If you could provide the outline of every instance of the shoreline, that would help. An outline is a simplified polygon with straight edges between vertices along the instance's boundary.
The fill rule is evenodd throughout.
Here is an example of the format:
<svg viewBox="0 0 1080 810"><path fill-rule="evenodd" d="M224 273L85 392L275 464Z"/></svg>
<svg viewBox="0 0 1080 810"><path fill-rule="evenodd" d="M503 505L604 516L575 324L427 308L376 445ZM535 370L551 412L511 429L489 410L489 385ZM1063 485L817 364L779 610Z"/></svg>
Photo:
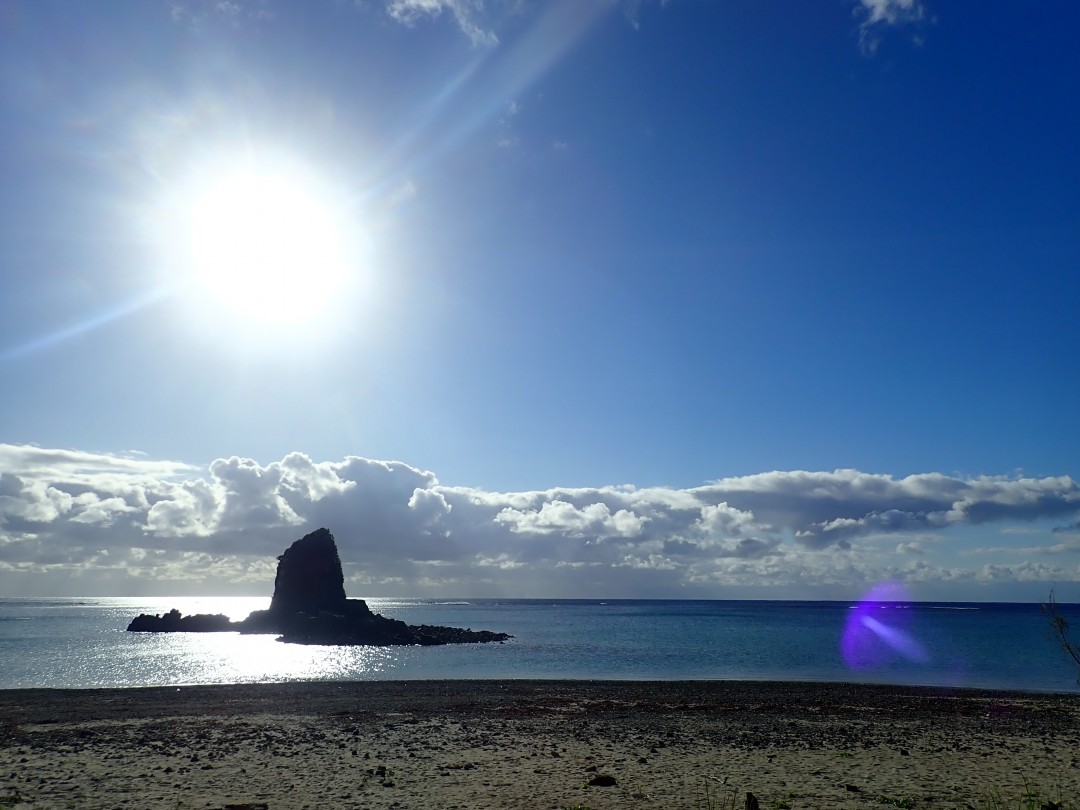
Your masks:
<svg viewBox="0 0 1080 810"><path fill-rule="evenodd" d="M1050 797L1080 802L1080 694L816 682L705 681L419 680L71 689L0 689L0 798L18 796L18 810L59 807L290 808L526 807L531 808L708 807L708 800L727 806L750 790L763 806L854 808L907 799L913 807L976 807L995 789L1017 798L1028 782ZM589 786L600 776L615 784Z"/></svg>
<svg viewBox="0 0 1080 810"><path fill-rule="evenodd" d="M1080 699L1080 682L1073 686L1052 689L1032 687L921 683L893 683L877 681L865 681L789 679L683 677L580 677L467 678L446 677L283 680L274 681L210 682L84 686L0 686L0 707L4 706L10 693L44 694L55 693L125 693L133 691L215 689L257 689L296 688L303 689L342 686L366 687L376 689L406 685L422 689L424 684L472 684L479 687L485 684L558 685L618 684L663 685L728 685L735 689L741 685L782 690L788 687L801 687L812 690L838 688L876 690L889 690L895 693L920 692L960 696L1069 697Z"/></svg>

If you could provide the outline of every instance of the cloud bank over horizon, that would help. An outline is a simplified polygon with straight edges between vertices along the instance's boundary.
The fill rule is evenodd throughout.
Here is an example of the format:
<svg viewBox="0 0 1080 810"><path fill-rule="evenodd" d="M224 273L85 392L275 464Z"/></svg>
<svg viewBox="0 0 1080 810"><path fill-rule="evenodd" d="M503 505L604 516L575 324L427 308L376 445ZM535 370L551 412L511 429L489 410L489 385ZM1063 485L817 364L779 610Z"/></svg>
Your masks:
<svg viewBox="0 0 1080 810"><path fill-rule="evenodd" d="M457 596L853 598L876 581L899 581L928 598L997 597L1027 586L1038 600L1053 585L1080 582L1079 484L1070 477L962 477L934 472L900 477L848 469L829 471L776 471L722 479L689 488L620 485L505 492L442 484L434 474L402 462L353 457L319 462L298 451L268 464L234 456L216 459L205 468L130 454L109 454L0 444L0 583L7 594L269 593L277 555L293 540L319 525L329 527L337 538L352 594ZM1031 545L998 547L969 541L975 530L984 535L1031 533Z"/></svg>

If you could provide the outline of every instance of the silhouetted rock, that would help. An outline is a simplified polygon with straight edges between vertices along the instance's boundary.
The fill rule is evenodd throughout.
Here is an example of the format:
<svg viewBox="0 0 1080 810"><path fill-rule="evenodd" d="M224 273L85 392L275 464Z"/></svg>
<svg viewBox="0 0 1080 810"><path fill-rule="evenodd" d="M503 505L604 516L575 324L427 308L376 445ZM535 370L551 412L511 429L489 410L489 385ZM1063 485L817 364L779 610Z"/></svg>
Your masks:
<svg viewBox="0 0 1080 810"><path fill-rule="evenodd" d="M279 557L270 612L276 615L285 615L298 613L315 614L340 610L347 600L343 584L344 580L341 563L333 536L327 528L321 528L296 541Z"/></svg>
<svg viewBox="0 0 1080 810"><path fill-rule="evenodd" d="M153 632L209 632L231 630L246 633L276 633L280 641L305 644L346 645L439 645L443 644L501 642L513 637L504 633L428 625L415 626L371 612L364 600L346 598L343 573L333 534L323 527L294 542L279 558L270 609L252 612L244 621L232 622L225 616L195 616L183 618L176 609L162 617L141 615L131 622L127 630Z"/></svg>
<svg viewBox="0 0 1080 810"><path fill-rule="evenodd" d="M420 639L419 643L431 645L461 643L478 643L501 642L513 637L507 634L483 630L479 631L443 626L422 625L409 627Z"/></svg>
<svg viewBox="0 0 1080 810"><path fill-rule="evenodd" d="M343 573L335 541L329 530L321 528L294 542L278 559L274 591L269 609L253 612L235 628L245 633L281 633L284 640L305 643L381 643L362 641L301 641L319 637L318 627L326 628L321 635L328 639L344 638L343 624L362 625L374 616L363 600L348 600L345 594ZM387 638L397 637L395 633L386 633ZM357 637L366 637L372 634L359 633ZM382 643L414 643L390 641Z"/></svg>
<svg viewBox="0 0 1080 810"><path fill-rule="evenodd" d="M131 621L127 630L137 632L216 632L234 629L228 616L221 614L196 614L184 616L175 608L162 616L145 614L141 614Z"/></svg>

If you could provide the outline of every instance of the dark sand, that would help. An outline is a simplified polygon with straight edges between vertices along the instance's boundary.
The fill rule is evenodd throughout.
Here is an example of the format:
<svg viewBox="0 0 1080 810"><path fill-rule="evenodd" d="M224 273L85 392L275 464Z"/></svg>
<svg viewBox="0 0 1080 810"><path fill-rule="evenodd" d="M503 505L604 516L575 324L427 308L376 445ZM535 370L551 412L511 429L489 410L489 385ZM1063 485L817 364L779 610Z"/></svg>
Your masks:
<svg viewBox="0 0 1080 810"><path fill-rule="evenodd" d="M1048 797L1080 802L1080 696L835 684L733 682L421 681L417 682L313 683L92 690L0 690L0 805L25 810L44 808L469 808L716 808L743 807L747 790L767 809L782 801L794 808L855 808L895 806L906 798L914 808L982 807L992 790L1001 791L1015 807L1027 781ZM610 777L611 786L589 786L595 777Z"/></svg>

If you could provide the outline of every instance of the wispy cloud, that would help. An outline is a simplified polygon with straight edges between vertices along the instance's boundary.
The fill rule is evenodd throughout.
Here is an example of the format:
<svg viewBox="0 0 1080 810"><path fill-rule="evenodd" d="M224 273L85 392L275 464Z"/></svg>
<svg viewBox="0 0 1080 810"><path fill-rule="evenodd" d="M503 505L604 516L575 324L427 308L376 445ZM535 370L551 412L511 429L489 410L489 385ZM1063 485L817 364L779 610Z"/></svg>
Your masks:
<svg viewBox="0 0 1080 810"><path fill-rule="evenodd" d="M857 0L855 12L862 20L860 26L860 45L864 53L871 54L876 52L880 43L881 32L885 27L916 23L925 19L926 11L924 3L919 0Z"/></svg>
<svg viewBox="0 0 1080 810"><path fill-rule="evenodd" d="M395 582L408 589L439 581L461 593L497 590L555 595L583 587L609 594L669 593L696 587L736 586L818 588L884 578L947 582L1000 581L1002 569L948 569L937 562L949 527L1028 521L1080 513L1080 486L1070 478L961 478L935 473L898 478L849 470L827 472L781 471L724 479L690 489L621 486L500 492L442 484L434 474L404 463L355 457L319 462L300 452L267 464L237 457L217 459L204 469L143 458L0 444L0 569L13 573L122 577L137 569L142 577L189 581L195 569L179 576L180 567L223 561L203 574L212 581L225 570L264 570L249 567L272 556L307 528L328 525L337 535L350 575L367 584ZM1023 570L1026 578L1041 570L1060 581L1080 580L1080 572L1065 565Z"/></svg>
<svg viewBox="0 0 1080 810"><path fill-rule="evenodd" d="M425 20L435 20L444 16L451 18L459 30L478 46L496 46L499 42L498 28L509 17L521 16L531 10L543 9L547 4L530 0L355 0L356 6L372 6L383 9L391 18L401 24L412 27ZM273 21L277 16L273 0L172 0L166 4L173 21L196 28L212 23L225 24L239 29L247 22ZM928 18L925 0L855 0L855 14L859 18L860 46L865 54L875 54L886 28L918 23ZM641 12L645 6L667 7L672 0L610 0L609 7L621 9L629 25L636 29L640 28ZM553 0L553 2L575 5L585 0ZM914 35L913 40L921 43L921 37Z"/></svg>
<svg viewBox="0 0 1080 810"><path fill-rule="evenodd" d="M197 28L212 22L222 23L238 29L246 22L262 22L275 20L276 14L270 0L173 0L168 6L173 22Z"/></svg>
<svg viewBox="0 0 1080 810"><path fill-rule="evenodd" d="M590 16L596 12L580 8L593 0L552 0L548 2L528 0L385 0L387 13L398 22L411 26L424 19L435 19L445 14L453 18L461 31L476 45L496 45L499 41L497 29L499 21L534 10L550 13L554 11L557 16L567 13L550 7L562 5L569 9L576 6L569 14ZM638 29L640 8L645 4L667 5L668 0L610 0L605 4L612 8L621 7L630 25Z"/></svg>
<svg viewBox="0 0 1080 810"><path fill-rule="evenodd" d="M484 8L483 0L390 0L387 4L387 12L394 20L407 25L412 25L422 18L436 18L445 13L453 17L462 31L477 45L494 45L499 41L493 30L484 27L479 21L479 16Z"/></svg>

